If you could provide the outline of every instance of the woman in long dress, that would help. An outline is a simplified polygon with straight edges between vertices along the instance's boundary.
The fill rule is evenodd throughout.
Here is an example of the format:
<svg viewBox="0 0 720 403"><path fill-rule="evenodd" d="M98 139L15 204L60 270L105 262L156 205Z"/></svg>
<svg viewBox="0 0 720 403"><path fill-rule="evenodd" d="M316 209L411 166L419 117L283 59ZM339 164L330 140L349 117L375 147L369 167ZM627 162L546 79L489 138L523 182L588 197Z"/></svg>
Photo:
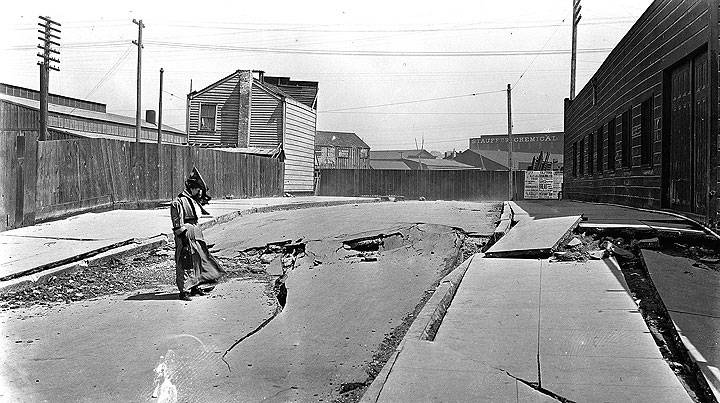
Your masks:
<svg viewBox="0 0 720 403"><path fill-rule="evenodd" d="M185 190L176 197L171 204L170 208L175 244L176 282L179 292L179 299L186 301L191 300L190 295L205 295L199 285L215 283L224 272L220 264L210 253L204 239L202 231L198 225L198 212L206 213L199 202L210 199L205 193L207 188L195 167L192 174L185 182Z"/></svg>

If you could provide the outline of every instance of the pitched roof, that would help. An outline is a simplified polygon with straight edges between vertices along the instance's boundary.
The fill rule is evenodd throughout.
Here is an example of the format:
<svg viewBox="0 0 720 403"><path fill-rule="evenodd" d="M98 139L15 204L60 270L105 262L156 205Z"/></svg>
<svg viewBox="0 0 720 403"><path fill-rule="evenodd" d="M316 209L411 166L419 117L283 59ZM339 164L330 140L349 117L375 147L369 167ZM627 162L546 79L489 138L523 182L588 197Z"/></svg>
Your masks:
<svg viewBox="0 0 720 403"><path fill-rule="evenodd" d="M508 153L507 151L481 150L472 150L475 152L500 164L507 165ZM538 157L539 153L520 152L513 152L512 154L514 166L524 169L523 165L527 165L531 163L534 157ZM550 161L557 160L558 164L563 164L563 154L550 154Z"/></svg>
<svg viewBox="0 0 720 403"><path fill-rule="evenodd" d="M473 166L456 161L452 160L438 159L422 159L421 164L428 169L465 169L474 168ZM415 163L418 161L409 160Z"/></svg>
<svg viewBox="0 0 720 403"><path fill-rule="evenodd" d="M404 158L408 159L413 158L417 159L419 157L422 159L435 159L435 156L434 156L425 150L370 150L370 160L400 160Z"/></svg>
<svg viewBox="0 0 720 403"><path fill-rule="evenodd" d="M468 149L464 151L459 153L452 159L454 160L471 165L477 168L490 171L501 170L508 170L507 165L500 163L480 154L477 150Z"/></svg>
<svg viewBox="0 0 720 403"><path fill-rule="evenodd" d="M95 111L48 103L48 110L49 112L73 116L81 118L90 119L125 125L135 126L136 122L135 117L124 116L111 113ZM5 94L0 94L0 99L34 109L40 110L40 101L13 96ZM185 135L185 132L167 125L163 124L161 130L180 135ZM141 127L146 128L157 130L157 124L151 123L141 119Z"/></svg>
<svg viewBox="0 0 720 403"><path fill-rule="evenodd" d="M335 146L342 147L369 148L367 144L354 133L348 132L318 131L317 130L315 138L315 146Z"/></svg>
<svg viewBox="0 0 720 403"><path fill-rule="evenodd" d="M407 164L402 161L390 160L370 160L369 162L371 169L381 169L402 170L410 170Z"/></svg>
<svg viewBox="0 0 720 403"><path fill-rule="evenodd" d="M300 81L290 80L289 77L283 77L263 76L263 83L273 85L280 89L294 99L312 108L316 107L316 101L318 90L318 82L308 81Z"/></svg>

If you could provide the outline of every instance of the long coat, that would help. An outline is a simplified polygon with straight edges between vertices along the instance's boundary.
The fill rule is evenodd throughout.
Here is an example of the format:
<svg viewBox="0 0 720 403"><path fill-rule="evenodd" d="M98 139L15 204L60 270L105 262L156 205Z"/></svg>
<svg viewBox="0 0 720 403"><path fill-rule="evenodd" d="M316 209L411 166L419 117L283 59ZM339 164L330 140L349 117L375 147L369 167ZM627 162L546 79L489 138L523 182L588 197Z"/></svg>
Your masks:
<svg viewBox="0 0 720 403"><path fill-rule="evenodd" d="M198 225L198 212L201 208L188 192L184 190L171 204L170 208L175 244L176 282L178 288L182 293L197 285L216 282L224 271L218 262L210 253L205 242L202 231Z"/></svg>

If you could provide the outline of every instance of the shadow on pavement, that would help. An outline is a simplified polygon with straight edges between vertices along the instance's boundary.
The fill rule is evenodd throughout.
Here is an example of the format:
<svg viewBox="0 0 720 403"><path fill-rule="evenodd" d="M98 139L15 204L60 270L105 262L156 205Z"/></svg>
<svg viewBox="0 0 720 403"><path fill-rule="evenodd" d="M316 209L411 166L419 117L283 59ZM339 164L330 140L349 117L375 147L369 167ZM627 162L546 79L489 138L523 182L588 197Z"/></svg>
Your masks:
<svg viewBox="0 0 720 403"><path fill-rule="evenodd" d="M158 300L174 300L178 299L178 293L156 292L147 292L149 293L136 294L125 299L128 300L135 301Z"/></svg>

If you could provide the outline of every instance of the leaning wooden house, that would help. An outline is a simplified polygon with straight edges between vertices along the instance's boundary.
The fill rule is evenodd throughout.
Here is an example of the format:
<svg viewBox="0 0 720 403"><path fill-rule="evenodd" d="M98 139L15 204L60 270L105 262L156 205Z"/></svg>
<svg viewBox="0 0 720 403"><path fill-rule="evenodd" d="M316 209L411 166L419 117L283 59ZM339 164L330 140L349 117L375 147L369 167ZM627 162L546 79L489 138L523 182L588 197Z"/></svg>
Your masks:
<svg viewBox="0 0 720 403"><path fill-rule="evenodd" d="M633 206L678 211L713 225L718 223L718 84L718 0L655 0L609 55L596 73L574 99L565 101L565 195L571 199L610 202Z"/></svg>
<svg viewBox="0 0 720 403"><path fill-rule="evenodd" d="M299 193L311 193L314 189L314 144L316 128L318 82L290 80L286 77L268 77L261 71L239 70L198 91L191 92L188 96L187 123L189 144L208 147L229 147L252 154L269 155L284 159L284 192Z"/></svg>

